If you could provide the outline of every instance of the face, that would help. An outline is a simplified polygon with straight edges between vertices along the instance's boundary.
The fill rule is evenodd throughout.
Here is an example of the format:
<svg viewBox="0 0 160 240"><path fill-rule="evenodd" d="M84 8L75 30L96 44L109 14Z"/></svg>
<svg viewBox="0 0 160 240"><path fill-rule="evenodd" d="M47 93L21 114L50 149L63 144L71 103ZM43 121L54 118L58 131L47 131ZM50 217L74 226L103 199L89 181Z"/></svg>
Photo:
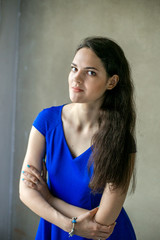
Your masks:
<svg viewBox="0 0 160 240"><path fill-rule="evenodd" d="M88 48L81 48L76 54L71 65L71 69L68 80L69 82L69 92L70 98L72 102L83 103L93 103L99 101L101 101L105 92L107 88L107 74L102 62L92 50Z"/></svg>

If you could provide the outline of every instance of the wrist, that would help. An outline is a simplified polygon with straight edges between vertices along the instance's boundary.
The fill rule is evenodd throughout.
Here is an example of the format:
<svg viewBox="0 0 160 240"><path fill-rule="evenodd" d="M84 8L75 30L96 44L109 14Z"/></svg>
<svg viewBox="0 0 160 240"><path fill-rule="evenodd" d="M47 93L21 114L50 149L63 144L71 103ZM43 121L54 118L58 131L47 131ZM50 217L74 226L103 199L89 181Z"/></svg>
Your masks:
<svg viewBox="0 0 160 240"><path fill-rule="evenodd" d="M52 202L54 198L50 192L49 192L46 198L46 200L52 207Z"/></svg>
<svg viewBox="0 0 160 240"><path fill-rule="evenodd" d="M65 222L64 220L64 230L69 233L71 231L73 223L72 225L72 219L68 218L67 217Z"/></svg>
<svg viewBox="0 0 160 240"><path fill-rule="evenodd" d="M71 229L69 233L69 237L73 237L71 236L75 235L75 224L77 223L76 219L77 221L77 217L73 217L72 220L72 224L73 224Z"/></svg>

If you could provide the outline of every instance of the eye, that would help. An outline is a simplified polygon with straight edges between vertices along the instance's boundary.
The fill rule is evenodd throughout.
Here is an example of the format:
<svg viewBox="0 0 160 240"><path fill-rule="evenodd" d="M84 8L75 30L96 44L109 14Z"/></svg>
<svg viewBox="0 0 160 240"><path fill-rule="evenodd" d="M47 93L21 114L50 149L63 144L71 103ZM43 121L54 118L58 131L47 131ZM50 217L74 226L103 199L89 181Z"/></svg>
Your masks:
<svg viewBox="0 0 160 240"><path fill-rule="evenodd" d="M77 68L73 66L71 66L71 68L72 72L76 72L77 70Z"/></svg>
<svg viewBox="0 0 160 240"><path fill-rule="evenodd" d="M92 71L88 71L88 75L92 76L96 76L96 72Z"/></svg>

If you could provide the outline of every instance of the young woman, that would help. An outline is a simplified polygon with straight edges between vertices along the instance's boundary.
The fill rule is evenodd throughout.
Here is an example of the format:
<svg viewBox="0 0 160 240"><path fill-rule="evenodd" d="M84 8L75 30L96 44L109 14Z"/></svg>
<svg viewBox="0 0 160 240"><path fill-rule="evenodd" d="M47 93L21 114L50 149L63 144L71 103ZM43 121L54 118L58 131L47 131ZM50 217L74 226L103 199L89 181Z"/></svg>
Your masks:
<svg viewBox="0 0 160 240"><path fill-rule="evenodd" d="M69 92L71 103L62 106L52 107L41 111L35 120L30 134L28 146L22 169L20 181L20 198L29 208L41 217L36 239L59 240L65 240L71 237L76 240L89 239L103 240L107 239L114 240L135 240L136 238L133 228L123 206L131 179L132 179L132 186L134 189L135 144L134 140L135 114L133 96L133 86L130 75L129 65L122 50L116 43L109 39L102 37L93 37L84 39L78 47L72 63L68 80L69 84ZM45 171L41 175L44 166L43 159L46 158L46 166L48 174L48 184L46 184L44 175Z"/></svg>

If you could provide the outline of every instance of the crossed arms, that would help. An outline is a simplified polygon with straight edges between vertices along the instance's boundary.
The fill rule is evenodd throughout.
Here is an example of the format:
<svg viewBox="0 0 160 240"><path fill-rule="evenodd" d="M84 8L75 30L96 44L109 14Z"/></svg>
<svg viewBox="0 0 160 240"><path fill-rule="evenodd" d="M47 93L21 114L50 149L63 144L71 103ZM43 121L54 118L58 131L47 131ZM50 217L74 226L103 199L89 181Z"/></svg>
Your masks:
<svg viewBox="0 0 160 240"><path fill-rule="evenodd" d="M122 193L121 189L117 189L111 192L107 184L105 188L101 200L99 208L96 208L90 211L89 210L80 208L69 204L51 195L44 179L41 175L42 170L44 166L42 160L45 154L45 137L36 129L32 127L29 139L28 146L22 169L20 180L20 198L24 204L30 208L34 212L41 217L59 227L65 231L70 232L72 227L71 218L74 217L78 217L75 230L75 234L86 238L99 239L106 239L110 236L113 231L115 225L114 223L118 216L120 212L126 197L126 193ZM132 154L131 158L135 158L135 154ZM28 169L27 165L31 166ZM38 181L38 184L35 183Z"/></svg>

